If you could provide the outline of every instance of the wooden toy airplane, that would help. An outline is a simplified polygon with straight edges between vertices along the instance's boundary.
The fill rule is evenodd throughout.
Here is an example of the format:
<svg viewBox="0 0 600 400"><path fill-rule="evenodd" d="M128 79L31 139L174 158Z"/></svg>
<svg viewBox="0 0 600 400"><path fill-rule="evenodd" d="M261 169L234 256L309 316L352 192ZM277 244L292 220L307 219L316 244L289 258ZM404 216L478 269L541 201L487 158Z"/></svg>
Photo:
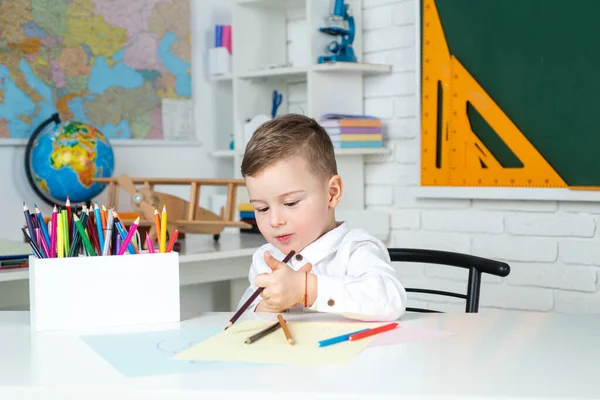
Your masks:
<svg viewBox="0 0 600 400"><path fill-rule="evenodd" d="M156 240L156 231L154 221L154 212L155 208L161 213L163 205L166 205L168 218L167 231L169 235L176 229L181 233L194 233L213 234L213 239L218 240L225 227L239 227L248 228L252 226L244 222L234 220L237 190L239 186L246 186L243 179L201 179L179 178L131 178L124 174L115 178L93 178L94 182L108 185L107 207L114 207L118 205L119 187L131 196L130 202L133 209L141 214L140 226L150 226L149 233L152 239ZM201 185L208 186L227 186L227 197L226 206L221 208L221 216L199 206L198 207ZM173 185L190 187L190 199L186 200L166 193L157 192L153 189L155 185ZM122 221L127 224L133 221ZM135 185L144 185L139 188Z"/></svg>

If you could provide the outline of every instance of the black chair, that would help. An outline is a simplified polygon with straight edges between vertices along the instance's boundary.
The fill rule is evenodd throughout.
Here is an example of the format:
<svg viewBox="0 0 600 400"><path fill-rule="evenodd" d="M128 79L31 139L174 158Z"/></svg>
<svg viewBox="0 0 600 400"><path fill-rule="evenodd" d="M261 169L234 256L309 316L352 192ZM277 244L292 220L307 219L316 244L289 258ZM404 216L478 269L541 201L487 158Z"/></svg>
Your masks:
<svg viewBox="0 0 600 400"><path fill-rule="evenodd" d="M466 254L443 251L423 249L399 248L389 248L388 250L392 262L414 262L445 265L455 267L465 268L469 271L468 276L468 280L467 295L463 294L451 292L427 289L415 288L406 288L407 292L431 294L458 298L466 300L465 312L470 313L477 313L479 308L479 300L481 281L481 274L485 273L497 276L504 277L508 276L510 272L510 266L506 263ZM433 310L407 307L407 311L418 312L441 312Z"/></svg>

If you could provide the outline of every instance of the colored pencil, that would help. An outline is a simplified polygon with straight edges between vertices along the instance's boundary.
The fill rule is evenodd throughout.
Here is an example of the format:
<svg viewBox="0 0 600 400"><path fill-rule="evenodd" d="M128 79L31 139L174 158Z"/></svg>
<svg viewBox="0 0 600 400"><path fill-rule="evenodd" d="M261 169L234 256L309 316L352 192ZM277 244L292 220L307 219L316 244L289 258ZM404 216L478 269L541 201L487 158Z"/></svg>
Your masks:
<svg viewBox="0 0 600 400"><path fill-rule="evenodd" d="M149 234L147 232L146 235L146 242L147 248L149 252L150 253L155 253L153 243Z"/></svg>
<svg viewBox="0 0 600 400"><path fill-rule="evenodd" d="M78 234L78 230L76 228L75 230L76 235L73 239L70 251L68 255L68 257L77 257L79 254L82 242L82 240L81 235ZM87 212L82 212L81 215L81 219L80 217L81 224L85 231L86 229L87 231L87 224L88 216Z"/></svg>
<svg viewBox="0 0 600 400"><path fill-rule="evenodd" d="M38 208L36 204L34 204L35 212L36 215L38 220L38 223L41 229L46 245L49 251L49 249L51 242L50 236L48 232L47 227L42 214L40 210Z"/></svg>
<svg viewBox="0 0 600 400"><path fill-rule="evenodd" d="M140 221L140 217L137 217L131 225L127 234L127 235L122 244L122 246L117 255L123 255L125 251L127 246L131 241L131 240L137 229L138 225Z"/></svg>
<svg viewBox="0 0 600 400"><path fill-rule="evenodd" d="M94 205L95 225L96 223L97 234L99 249L99 253L101 254L103 250L104 246L104 240L102 223L102 219L100 211L100 209L97 203L95 203Z"/></svg>
<svg viewBox="0 0 600 400"><path fill-rule="evenodd" d="M112 234L114 223L114 217L111 209L106 212L108 213L107 222L106 220L104 247L103 245L102 255L104 256L108 255L109 250L112 238Z"/></svg>
<svg viewBox="0 0 600 400"><path fill-rule="evenodd" d="M90 241L94 249L97 254L101 254L102 250L99 243L98 236L96 221L96 217L94 212L91 207L88 212L88 219L87 230L89 235Z"/></svg>
<svg viewBox="0 0 600 400"><path fill-rule="evenodd" d="M66 211L67 215L67 227L68 237L71 237L73 233L73 214L71 205L70 198L68 195L65 204Z"/></svg>
<svg viewBox="0 0 600 400"><path fill-rule="evenodd" d="M388 331L394 329L398 326L398 323L394 322L386 325L380 326L376 328L369 329L363 332L356 333L352 335L350 335L348 340L351 341L359 340L380 333Z"/></svg>
<svg viewBox="0 0 600 400"><path fill-rule="evenodd" d="M319 347L323 347L327 346L346 341L348 341L350 336L358 333L361 332L369 330L369 328L365 329L346 334L319 341L318 344Z"/></svg>
<svg viewBox="0 0 600 400"><path fill-rule="evenodd" d="M42 228L34 228L34 229L36 233L36 237L37 243L41 244L40 248L41 252L44 257L45 258L49 258L49 254L50 254L49 248L43 236L41 229Z"/></svg>
<svg viewBox="0 0 600 400"><path fill-rule="evenodd" d="M155 207L154 212L154 221L156 232L157 242L159 245L160 241L161 229L160 220L160 216L158 211Z"/></svg>
<svg viewBox="0 0 600 400"><path fill-rule="evenodd" d="M54 206L51 218L51 246L50 250L51 256L52 258L56 257L56 242L57 236L56 238L57 232L57 208L55 204Z"/></svg>
<svg viewBox="0 0 600 400"><path fill-rule="evenodd" d="M121 241L125 239L127 235L127 232L120 221L118 214L113 209L114 219L114 225L116 228L121 238ZM130 254L134 254L138 253L137 248L130 242L127 247L127 248L130 253Z"/></svg>
<svg viewBox="0 0 600 400"><path fill-rule="evenodd" d="M102 224L103 232L106 228L107 224L107 210L104 204L102 204L100 213L101 213Z"/></svg>
<svg viewBox="0 0 600 400"><path fill-rule="evenodd" d="M161 224L161 232L159 246L161 254L166 252L166 240L167 220L167 216L166 205L163 205Z"/></svg>
<svg viewBox="0 0 600 400"><path fill-rule="evenodd" d="M246 344L250 344L258 340L275 331L281 327L280 321L255 334L247 338L245 341Z"/></svg>
<svg viewBox="0 0 600 400"><path fill-rule="evenodd" d="M86 250L90 256L96 256L96 254L82 225L81 222L77 216L78 215L74 215L73 217L76 228L81 236L83 244L86 249Z"/></svg>
<svg viewBox="0 0 600 400"><path fill-rule="evenodd" d="M176 228L171 234L170 240L166 250L167 253L171 252L178 237L179 232Z"/></svg>
<svg viewBox="0 0 600 400"><path fill-rule="evenodd" d="M35 243L34 232L33 222L31 218L30 212L25 202L23 202L23 211L25 220L29 234L30 238L36 245L37 247L37 243Z"/></svg>
<svg viewBox="0 0 600 400"><path fill-rule="evenodd" d="M21 228L22 231L25 238L25 240L30 246L34 254L39 258L44 258L39 249L35 243L33 243L25 228Z"/></svg>
<svg viewBox="0 0 600 400"><path fill-rule="evenodd" d="M70 240L68 224L68 215L67 210L62 210L61 214L62 220L63 238L62 236L64 251L63 255L67 255L69 253L70 245Z"/></svg>
<svg viewBox="0 0 600 400"><path fill-rule="evenodd" d="M64 256L64 250L63 237L64 233L63 226L63 222L62 213L58 213L57 222L57 257L59 258L63 258Z"/></svg>
<svg viewBox="0 0 600 400"><path fill-rule="evenodd" d="M256 298L264 289L264 287L257 289L248 299L238 310L233 316L230 320L224 330L226 330L234 324L237 320L246 310L250 305ZM291 250L282 262L287 263L295 253L295 251Z"/></svg>
<svg viewBox="0 0 600 400"><path fill-rule="evenodd" d="M120 235L117 235L116 240L116 251L115 255L119 253L121 248L121 244L122 240Z"/></svg>
<svg viewBox="0 0 600 400"><path fill-rule="evenodd" d="M287 323L281 314L278 314L277 318L283 330L286 340L290 345L294 345L295 342L289 330Z"/></svg>

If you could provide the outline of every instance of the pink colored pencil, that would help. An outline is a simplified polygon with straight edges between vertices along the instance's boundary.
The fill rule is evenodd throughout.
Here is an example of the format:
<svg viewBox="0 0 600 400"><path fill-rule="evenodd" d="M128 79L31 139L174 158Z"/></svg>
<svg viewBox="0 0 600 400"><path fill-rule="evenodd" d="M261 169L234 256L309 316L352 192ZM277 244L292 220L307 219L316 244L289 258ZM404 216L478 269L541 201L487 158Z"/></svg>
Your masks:
<svg viewBox="0 0 600 400"><path fill-rule="evenodd" d="M39 244L40 242L42 246L42 250L46 258L50 258L48 246L43 236L43 234L41 228L35 228L36 235L36 239L37 239Z"/></svg>
<svg viewBox="0 0 600 400"><path fill-rule="evenodd" d="M146 237L146 242L149 253L155 253L152 241L150 237L147 232Z"/></svg>
<svg viewBox="0 0 600 400"><path fill-rule="evenodd" d="M50 253L49 257L52 258L56 257L56 251L57 229L57 209L56 204L53 209L51 220L51 240Z"/></svg>
<svg viewBox="0 0 600 400"><path fill-rule="evenodd" d="M130 227L130 228L126 237L122 243L117 255L123 255L132 239L132 238L136 231L141 217L137 217Z"/></svg>

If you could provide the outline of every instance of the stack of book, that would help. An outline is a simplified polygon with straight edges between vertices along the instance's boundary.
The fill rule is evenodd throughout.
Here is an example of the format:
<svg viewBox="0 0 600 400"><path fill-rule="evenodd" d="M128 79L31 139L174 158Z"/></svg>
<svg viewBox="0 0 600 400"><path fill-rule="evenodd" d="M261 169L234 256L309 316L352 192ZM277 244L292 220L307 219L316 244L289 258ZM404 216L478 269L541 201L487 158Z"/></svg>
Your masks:
<svg viewBox="0 0 600 400"><path fill-rule="evenodd" d="M253 233L260 233L259 229L258 229L255 217L254 209L251 204L247 203L240 203L238 206L238 210L240 214L240 221L245 222L251 225L251 228L240 228L240 232Z"/></svg>
<svg viewBox="0 0 600 400"><path fill-rule="evenodd" d="M379 148L383 147L383 142L382 125L381 120L375 117L365 115L323 114L319 122L329 135L335 148Z"/></svg>

